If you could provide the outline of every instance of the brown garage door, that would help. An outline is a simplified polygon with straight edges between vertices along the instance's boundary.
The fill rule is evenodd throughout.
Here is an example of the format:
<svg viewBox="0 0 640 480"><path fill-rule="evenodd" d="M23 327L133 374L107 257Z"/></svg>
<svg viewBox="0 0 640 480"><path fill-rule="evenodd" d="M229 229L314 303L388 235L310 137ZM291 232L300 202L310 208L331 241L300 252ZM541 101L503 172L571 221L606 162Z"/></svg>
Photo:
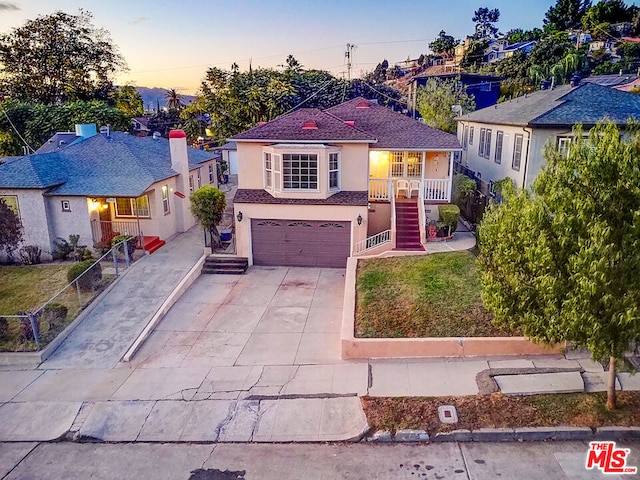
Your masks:
<svg viewBox="0 0 640 480"><path fill-rule="evenodd" d="M347 258L350 252L350 222L251 219L252 243L254 264L261 265L304 266L329 267L345 267Z"/></svg>

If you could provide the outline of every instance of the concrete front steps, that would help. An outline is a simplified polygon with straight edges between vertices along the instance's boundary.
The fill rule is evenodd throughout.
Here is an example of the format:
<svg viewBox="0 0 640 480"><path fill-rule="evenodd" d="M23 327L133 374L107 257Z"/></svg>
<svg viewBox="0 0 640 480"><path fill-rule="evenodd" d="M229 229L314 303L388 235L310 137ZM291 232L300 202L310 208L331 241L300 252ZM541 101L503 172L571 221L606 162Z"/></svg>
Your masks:
<svg viewBox="0 0 640 480"><path fill-rule="evenodd" d="M144 236L143 239L144 250L150 254L153 253L166 244L167 243L156 236Z"/></svg>
<svg viewBox="0 0 640 480"><path fill-rule="evenodd" d="M209 255L206 259L201 272L203 274L244 274L248 267L248 259L244 257L226 257Z"/></svg>
<svg viewBox="0 0 640 480"><path fill-rule="evenodd" d="M395 250L406 250L425 251L420 241L419 219L417 202L396 202L396 246Z"/></svg>

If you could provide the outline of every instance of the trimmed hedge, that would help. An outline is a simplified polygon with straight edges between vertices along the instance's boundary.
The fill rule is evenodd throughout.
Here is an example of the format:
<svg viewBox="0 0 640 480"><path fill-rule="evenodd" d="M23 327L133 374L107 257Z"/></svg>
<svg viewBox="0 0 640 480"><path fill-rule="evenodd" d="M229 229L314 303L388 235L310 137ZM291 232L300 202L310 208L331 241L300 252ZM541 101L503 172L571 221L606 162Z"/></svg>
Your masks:
<svg viewBox="0 0 640 480"><path fill-rule="evenodd" d="M98 283L102 278L102 269L99 262L94 263L94 260L86 260L75 264L70 267L67 274L67 278L70 283L77 279L78 279L78 284L81 290L90 291L95 289ZM82 274L88 270L92 270L83 275Z"/></svg>
<svg viewBox="0 0 640 480"><path fill-rule="evenodd" d="M457 205L453 204L448 204L444 205L438 205L439 216L439 220L443 225L449 229L449 235L456 231L460 214L460 209Z"/></svg>

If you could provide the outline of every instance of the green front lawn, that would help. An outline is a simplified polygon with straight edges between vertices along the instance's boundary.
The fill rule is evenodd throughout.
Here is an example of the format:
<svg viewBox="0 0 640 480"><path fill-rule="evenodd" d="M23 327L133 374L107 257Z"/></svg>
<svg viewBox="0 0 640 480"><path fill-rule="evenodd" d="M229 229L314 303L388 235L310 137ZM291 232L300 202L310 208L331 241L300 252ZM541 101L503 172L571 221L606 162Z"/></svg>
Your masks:
<svg viewBox="0 0 640 480"><path fill-rule="evenodd" d="M480 283L474 255L466 251L432 254L424 256L412 256L361 260L358 267L356 285L356 336L374 338L458 337L499 336L512 336L518 333L501 330L492 324L492 315L484 309L480 296Z"/></svg>
<svg viewBox="0 0 640 480"><path fill-rule="evenodd" d="M4 315L14 315L20 312L34 311L63 289L67 283L67 272L72 263L66 262L28 266L0 266L0 318ZM68 311L65 319L56 323L51 330L46 322L42 322L40 328L43 345L49 342L77 316L81 310L113 280L114 276L104 276L97 290L90 292L82 292L82 305L80 304L76 288L71 286L53 302L67 307ZM9 330L5 338L0 338L0 351L28 351L36 349L35 343L20 341L20 319L6 318Z"/></svg>

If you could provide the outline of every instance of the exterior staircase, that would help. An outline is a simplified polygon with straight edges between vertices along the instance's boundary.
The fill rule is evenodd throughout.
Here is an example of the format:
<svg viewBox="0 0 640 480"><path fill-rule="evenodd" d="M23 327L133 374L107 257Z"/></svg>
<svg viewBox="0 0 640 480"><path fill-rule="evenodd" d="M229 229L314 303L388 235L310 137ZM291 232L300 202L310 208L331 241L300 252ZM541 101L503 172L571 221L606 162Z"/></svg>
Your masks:
<svg viewBox="0 0 640 480"><path fill-rule="evenodd" d="M418 211L417 202L413 201L396 202L396 246L395 250L404 250L425 251L420 241L419 216Z"/></svg>
<svg viewBox="0 0 640 480"><path fill-rule="evenodd" d="M150 254L154 253L157 250L167 243L156 236L144 236L143 238L144 250Z"/></svg>
<svg viewBox="0 0 640 480"><path fill-rule="evenodd" d="M206 259L201 272L203 274L244 274L248 267L248 259L244 257L227 257L213 256L209 255Z"/></svg>

